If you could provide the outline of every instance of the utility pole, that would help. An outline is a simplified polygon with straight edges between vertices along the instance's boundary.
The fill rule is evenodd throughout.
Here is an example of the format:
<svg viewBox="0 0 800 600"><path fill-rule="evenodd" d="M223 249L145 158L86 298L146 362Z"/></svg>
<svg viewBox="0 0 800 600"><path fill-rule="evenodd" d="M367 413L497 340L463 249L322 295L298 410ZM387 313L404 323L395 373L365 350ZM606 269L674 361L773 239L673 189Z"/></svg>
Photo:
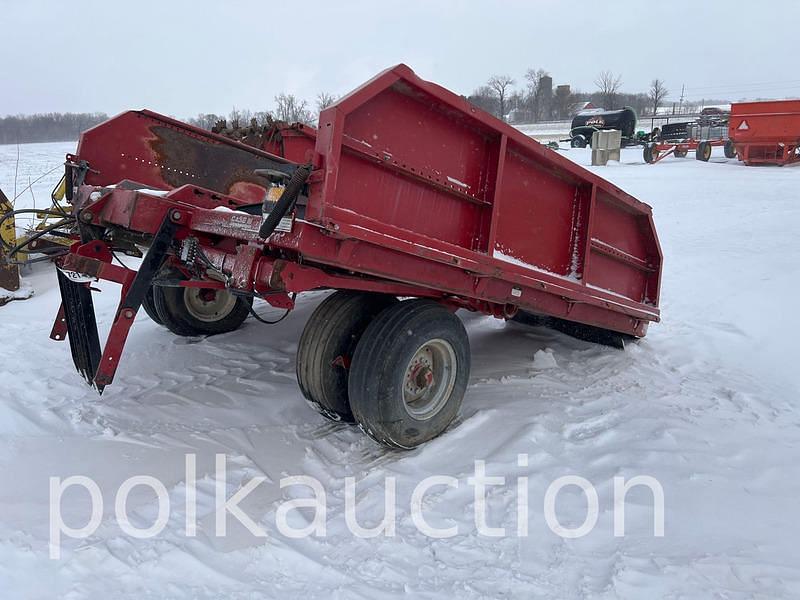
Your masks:
<svg viewBox="0 0 800 600"><path fill-rule="evenodd" d="M685 84L682 84L681 95L679 101L679 114L683 113L682 107L683 105L685 88Z"/></svg>

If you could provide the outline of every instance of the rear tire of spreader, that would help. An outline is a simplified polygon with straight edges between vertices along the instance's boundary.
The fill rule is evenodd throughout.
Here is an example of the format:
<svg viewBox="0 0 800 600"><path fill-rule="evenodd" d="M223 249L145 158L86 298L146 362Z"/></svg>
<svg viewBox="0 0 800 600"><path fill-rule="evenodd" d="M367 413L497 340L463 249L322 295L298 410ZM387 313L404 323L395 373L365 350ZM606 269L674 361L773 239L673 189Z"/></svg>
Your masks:
<svg viewBox="0 0 800 600"><path fill-rule="evenodd" d="M470 351L468 338L461 320L437 302L425 298L401 302L382 311L366 329L356 349L350 373L348 389L351 409L362 430L379 443L398 449L411 449L439 435L451 424L458 412L468 383L470 367Z"/></svg>
<svg viewBox="0 0 800 600"><path fill-rule="evenodd" d="M676 148L673 152L674 156L677 158L685 158L688 154L688 150L684 149L680 150Z"/></svg>
<svg viewBox="0 0 800 600"><path fill-rule="evenodd" d="M234 331L240 327L249 314L253 299L248 297L233 295L229 290L204 288L153 286L153 296L155 309L164 326L178 336L214 335Z"/></svg>
<svg viewBox="0 0 800 600"><path fill-rule="evenodd" d="M147 291L141 306L150 319L160 325L164 325L163 321L159 315L155 306L154 291L154 287L150 286Z"/></svg>
<svg viewBox="0 0 800 600"><path fill-rule="evenodd" d="M695 155L696 159L701 161L706 162L710 159L712 152L712 146L707 142L703 141L698 144Z"/></svg>
<svg viewBox="0 0 800 600"><path fill-rule="evenodd" d="M348 422L354 421L348 398L348 380L352 359L358 343L367 327L378 314L388 307L398 302L394 296L354 291L337 291L320 303L310 317L300 338L296 361L297 380L302 393L313 409L330 420Z"/></svg>
<svg viewBox="0 0 800 600"><path fill-rule="evenodd" d="M736 158L737 154L735 146L731 140L727 140L724 146L724 154L726 158L731 159Z"/></svg>

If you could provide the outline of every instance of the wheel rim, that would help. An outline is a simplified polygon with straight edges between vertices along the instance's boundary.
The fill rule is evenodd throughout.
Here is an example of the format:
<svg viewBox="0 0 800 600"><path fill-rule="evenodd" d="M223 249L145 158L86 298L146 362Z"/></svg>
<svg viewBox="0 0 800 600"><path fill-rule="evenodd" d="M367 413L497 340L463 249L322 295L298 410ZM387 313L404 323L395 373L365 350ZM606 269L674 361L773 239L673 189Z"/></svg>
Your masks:
<svg viewBox="0 0 800 600"><path fill-rule="evenodd" d="M236 303L236 297L226 290L217 290L205 288L185 288L184 295L184 302L188 313L194 318L203 322L215 322L225 318L231 313Z"/></svg>
<svg viewBox="0 0 800 600"><path fill-rule="evenodd" d="M447 402L455 385L457 368L457 361L454 349L450 343L442 339L435 339L427 342L418 348L406 367L403 382L403 394L404 406L409 415L419 420L429 420L440 412Z"/></svg>

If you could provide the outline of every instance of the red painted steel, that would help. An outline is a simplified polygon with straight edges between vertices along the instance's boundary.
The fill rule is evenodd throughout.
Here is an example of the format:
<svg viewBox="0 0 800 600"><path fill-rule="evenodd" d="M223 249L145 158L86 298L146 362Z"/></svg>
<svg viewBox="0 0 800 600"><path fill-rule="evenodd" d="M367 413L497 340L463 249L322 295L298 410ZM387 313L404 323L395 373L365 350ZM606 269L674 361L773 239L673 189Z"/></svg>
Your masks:
<svg viewBox="0 0 800 600"><path fill-rule="evenodd" d="M800 100L781 100L779 101L749 102L732 104L729 126L729 137L733 142L739 157L746 165L767 164L775 164L782 165L800 161Z"/></svg>
<svg viewBox="0 0 800 600"><path fill-rule="evenodd" d="M701 141L705 141L705 143L712 147L718 147L725 146L727 140L723 139L704 140L692 139L694 138L679 142L658 142L651 145L652 149L656 152L657 156L650 164L655 164L675 153L680 152L688 153L690 151L696 151Z"/></svg>
<svg viewBox="0 0 800 600"><path fill-rule="evenodd" d="M214 267L227 275L230 288L266 297L323 288L369 290L403 296L425 296L495 316L512 316L517 308L642 337L649 322L659 320L658 302L662 259L650 207L439 86L419 79L408 67L401 65L383 72L321 113L318 128L282 128L280 140L265 142L265 152L145 111L125 113L83 134L76 159L88 161L91 172L75 199L83 222L153 235L167 215L179 224L177 240L193 235ZM291 232L275 233L266 240L258 239L261 216L231 210L262 196L264 183L245 171L265 162L282 163L312 160L314 169ZM134 180L169 193L161 194L117 188L99 189L123 179ZM193 154L179 153L184 135ZM69 254L61 263L75 270L75 259ZM239 165L233 174L219 167L219 159L226 166ZM103 278L103 271L93 267L92 272Z"/></svg>
<svg viewBox="0 0 800 600"><path fill-rule="evenodd" d="M575 301L609 300L624 305L635 305L656 318L661 255L648 206L441 87L418 78L408 67L401 65L384 72L322 113L316 148L323 177L310 193L306 219L348 236L445 264L459 265L483 275L496 274L505 279L519 276L535 285L554 286L564 297L563 317ZM375 275L414 278L414 271L405 272L402 264L385 266ZM535 310L524 294L513 303ZM299 248L304 253L325 261L313 248Z"/></svg>

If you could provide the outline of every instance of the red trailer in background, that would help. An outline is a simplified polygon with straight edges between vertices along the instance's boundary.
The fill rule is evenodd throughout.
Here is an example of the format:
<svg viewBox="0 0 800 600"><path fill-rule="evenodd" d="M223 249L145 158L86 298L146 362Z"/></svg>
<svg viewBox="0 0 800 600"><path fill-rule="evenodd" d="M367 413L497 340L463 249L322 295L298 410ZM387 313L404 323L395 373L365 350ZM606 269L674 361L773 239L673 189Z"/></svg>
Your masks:
<svg viewBox="0 0 800 600"><path fill-rule="evenodd" d="M648 323L657 320L662 257L649 206L439 86L421 79L403 64L383 72L321 113L318 128L279 125L254 148L147 111L125 113L84 133L75 156L69 156L66 174L78 240L58 264L63 304L51 337L61 340L68 336L76 368L100 391L111 382L138 307L179 336L233 331L249 315L254 297L290 311L298 292L321 289L339 290L323 301L307 323L298 347L297 376L303 394L320 413L335 420L357 421L374 440L407 449L438 435L455 417L467 384L470 365L469 345L463 325L452 313L460 308L508 319L520 316L584 338L613 343L645 335ZM120 304L104 350L98 339L90 286L97 278L123 284ZM126 242L150 247L138 272L111 263L116 245Z"/></svg>
<svg viewBox="0 0 800 600"><path fill-rule="evenodd" d="M729 126L729 138L733 143L737 156L747 165L770 164L783 165L800 161L800 100L780 100L776 101L750 102L732 104Z"/></svg>

